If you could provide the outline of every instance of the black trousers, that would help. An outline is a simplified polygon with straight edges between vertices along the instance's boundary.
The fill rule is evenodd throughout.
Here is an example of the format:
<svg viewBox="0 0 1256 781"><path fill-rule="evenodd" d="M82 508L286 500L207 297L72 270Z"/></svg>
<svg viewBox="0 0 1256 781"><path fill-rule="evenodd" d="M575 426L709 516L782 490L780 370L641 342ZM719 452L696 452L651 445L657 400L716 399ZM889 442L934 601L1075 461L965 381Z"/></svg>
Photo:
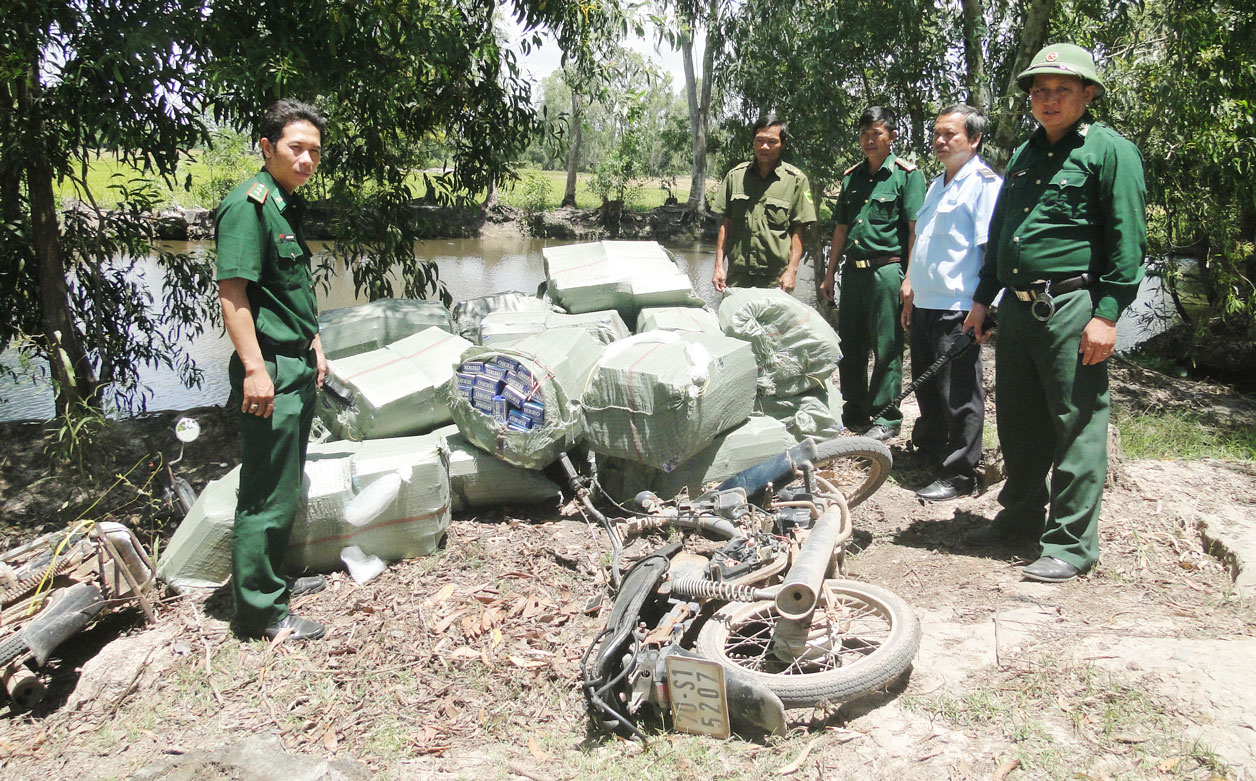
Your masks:
<svg viewBox="0 0 1256 781"><path fill-rule="evenodd" d="M916 391L920 415L912 430L912 441L915 447L927 455L940 470L940 477L973 477L981 456L984 407L983 370L979 347L973 346L948 363ZM914 308L910 326L911 367L913 379L921 374L960 338L962 324L968 312Z"/></svg>

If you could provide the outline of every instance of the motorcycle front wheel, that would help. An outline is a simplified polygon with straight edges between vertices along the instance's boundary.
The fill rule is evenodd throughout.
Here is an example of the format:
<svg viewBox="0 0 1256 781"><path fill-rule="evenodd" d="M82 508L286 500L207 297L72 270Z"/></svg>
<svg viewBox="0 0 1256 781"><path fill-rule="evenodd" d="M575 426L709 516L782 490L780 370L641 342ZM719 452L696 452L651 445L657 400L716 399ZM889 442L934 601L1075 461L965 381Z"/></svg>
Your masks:
<svg viewBox="0 0 1256 781"><path fill-rule="evenodd" d="M888 477L892 467L892 457L889 448L883 443L867 437L842 437L818 443L816 447L817 454L813 462L818 475L842 491L850 508L854 508L878 490Z"/></svg>
<svg viewBox="0 0 1256 781"><path fill-rule="evenodd" d="M772 639L778 618L775 602L730 603L716 612L703 626L695 643L698 654L723 664L728 674L762 684L778 696L787 709L847 701L880 688L898 678L909 668L920 644L920 624L904 600L886 589L855 581L827 579L824 591L827 595L813 614L806 650L799 658L781 659L772 649Z"/></svg>

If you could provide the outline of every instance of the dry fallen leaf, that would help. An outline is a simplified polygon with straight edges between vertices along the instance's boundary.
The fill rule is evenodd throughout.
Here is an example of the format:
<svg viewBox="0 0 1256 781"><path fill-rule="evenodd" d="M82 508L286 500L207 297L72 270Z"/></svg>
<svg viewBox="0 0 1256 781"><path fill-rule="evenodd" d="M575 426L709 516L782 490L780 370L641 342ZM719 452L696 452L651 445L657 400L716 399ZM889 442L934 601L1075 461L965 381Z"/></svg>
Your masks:
<svg viewBox="0 0 1256 781"><path fill-rule="evenodd" d="M790 775L798 771L806 761L809 755L819 739L818 737L807 744L796 759L777 771L777 775Z"/></svg>
<svg viewBox="0 0 1256 781"><path fill-rule="evenodd" d="M516 655L509 655L508 658L513 664L522 669L533 669L545 666L547 662L539 660L528 660Z"/></svg>
<svg viewBox="0 0 1256 781"><path fill-rule="evenodd" d="M552 757L542 749L538 745L534 737L529 736L528 741L528 747L530 755L539 761L546 762L551 761Z"/></svg>
<svg viewBox="0 0 1256 781"><path fill-rule="evenodd" d="M334 726L327 728L327 731L323 734L322 742L325 748L329 751L335 751L338 744L338 740L335 728Z"/></svg>

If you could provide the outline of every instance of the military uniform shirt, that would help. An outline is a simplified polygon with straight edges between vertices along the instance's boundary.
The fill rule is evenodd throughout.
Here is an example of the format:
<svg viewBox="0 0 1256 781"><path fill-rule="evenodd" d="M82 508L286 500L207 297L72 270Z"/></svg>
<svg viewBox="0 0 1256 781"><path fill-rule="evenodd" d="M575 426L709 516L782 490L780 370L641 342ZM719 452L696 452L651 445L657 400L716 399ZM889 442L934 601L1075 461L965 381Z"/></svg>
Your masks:
<svg viewBox="0 0 1256 781"><path fill-rule="evenodd" d="M311 254L300 230L304 203L299 196L287 194L265 169L230 192L219 207L215 219L217 250L217 281L238 278L248 280L247 295L258 333L280 344L307 344L318 332L317 309L310 266Z"/></svg>
<svg viewBox="0 0 1256 781"><path fill-rule="evenodd" d="M909 267L914 306L932 310L965 311L970 309L983 259L983 247L987 242L987 232L1002 180L979 156L975 156L962 166L949 183L945 183L945 172L930 182L922 207L916 217L916 238Z"/></svg>
<svg viewBox="0 0 1256 781"><path fill-rule="evenodd" d="M1011 158L991 223L987 251L974 301L988 305L1001 287L1028 287L1037 280L1069 278L1088 271L1098 279L1093 315L1114 321L1134 299L1142 276L1146 246L1145 189L1142 160L1136 147L1107 126L1093 121L1088 111L1055 145L1049 145L1041 127Z"/></svg>
<svg viewBox="0 0 1256 781"><path fill-rule="evenodd" d="M777 275L784 271L789 262L792 227L816 222L816 214L807 177L801 170L788 163L780 162L766 178L760 177L756 164L752 161L740 164L731 169L723 181L712 206L713 211L729 219L731 224L725 239L725 255L731 267L744 268L746 274L763 277Z"/></svg>
<svg viewBox="0 0 1256 781"><path fill-rule="evenodd" d="M851 261L888 256L906 257L908 242L908 226L922 206L925 190L923 175L915 165L891 153L876 171L869 173L866 160L847 170L839 197L835 217L837 223L846 225L848 229L846 244L842 251Z"/></svg>

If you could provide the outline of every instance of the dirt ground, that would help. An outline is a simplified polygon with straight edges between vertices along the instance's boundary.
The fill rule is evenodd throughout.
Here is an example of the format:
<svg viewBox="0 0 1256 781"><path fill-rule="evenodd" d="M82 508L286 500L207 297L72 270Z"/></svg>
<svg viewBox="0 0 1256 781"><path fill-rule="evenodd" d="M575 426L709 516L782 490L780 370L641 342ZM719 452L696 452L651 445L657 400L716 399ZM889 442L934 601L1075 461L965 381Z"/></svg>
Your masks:
<svg viewBox="0 0 1256 781"><path fill-rule="evenodd" d="M997 491L934 506L920 503L911 492L931 480L897 440L892 481L855 512L856 538L847 561L849 577L887 587L907 600L922 623L923 643L909 676L879 694L837 707L790 713L791 735L763 742L721 741L654 730L648 745L590 735L578 683L578 660L605 620L607 544L598 528L553 506L509 508L454 518L441 554L397 564L365 586L334 573L328 591L301 599L295 609L330 626L327 639L309 644L241 643L227 632L231 596L221 590L203 600L166 595L154 627L127 613L107 619L53 659L49 697L31 712L0 706L0 778L366 778L560 779L692 777L846 779L1256 778L1256 610L1236 588L1231 564L1201 539L1201 525L1223 514L1256 529L1256 470L1251 462L1123 461L1103 501L1101 564L1080 580L1060 586L1023 582L1018 571L1035 551L966 546L962 535L994 516ZM0 432L11 443L0 461L0 494L8 544L69 521L104 490L64 475L47 479L37 429L9 423ZM115 442L113 473L126 476L92 511L127 519L162 536L141 490L148 468L126 471L156 449L177 456L168 414L134 424ZM1116 371L1118 403L1146 406L1205 405L1253 422L1256 404L1210 385L1145 377L1129 367ZM180 466L198 487L235 463L231 416L202 409L203 435ZM265 738L276 765L226 758L222 749Z"/></svg>

